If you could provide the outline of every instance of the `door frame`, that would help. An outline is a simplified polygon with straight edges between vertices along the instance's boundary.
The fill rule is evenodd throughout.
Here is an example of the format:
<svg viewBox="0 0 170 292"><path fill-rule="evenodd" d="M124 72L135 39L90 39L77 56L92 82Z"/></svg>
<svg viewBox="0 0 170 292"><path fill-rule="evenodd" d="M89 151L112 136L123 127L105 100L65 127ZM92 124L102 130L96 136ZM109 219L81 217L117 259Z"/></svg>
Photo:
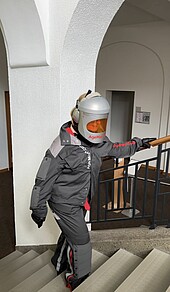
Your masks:
<svg viewBox="0 0 170 292"><path fill-rule="evenodd" d="M120 94L124 93L125 95L127 92L128 96L130 92L131 96L132 97L127 96L128 100L129 100L130 108L131 109L128 124L129 126L127 132L127 139L126 137L124 141L127 141L131 139L131 137L133 129L133 121L134 107L135 95L135 91L133 90L117 90L111 89L113 90L107 90L106 93L106 97L110 105L111 110L110 113L108 121L107 131L107 135L111 138L112 134L111 136L112 125L111 124L112 120L112 116L113 112L112 113L113 99L113 94L116 93ZM116 140L114 139L110 139L114 141ZM118 141L121 141L119 138Z"/></svg>
<svg viewBox="0 0 170 292"><path fill-rule="evenodd" d="M6 91L4 92L5 96L5 105L6 119L7 135L8 152L8 157L9 169L12 169L13 164L12 157L12 145L11 128L11 122L10 105L10 98L9 91Z"/></svg>

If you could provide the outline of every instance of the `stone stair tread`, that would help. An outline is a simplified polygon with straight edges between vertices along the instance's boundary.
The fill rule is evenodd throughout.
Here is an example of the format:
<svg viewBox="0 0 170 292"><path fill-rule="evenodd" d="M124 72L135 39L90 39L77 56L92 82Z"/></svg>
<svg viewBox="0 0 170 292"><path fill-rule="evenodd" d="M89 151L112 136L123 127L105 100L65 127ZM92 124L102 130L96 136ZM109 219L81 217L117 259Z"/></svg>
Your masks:
<svg viewBox="0 0 170 292"><path fill-rule="evenodd" d="M123 249L118 250L113 256L109 258L105 255L93 249L92 252L92 274L78 287L74 291L84 292L90 290L93 292L109 292L113 291L117 292L132 291L136 291L141 292L145 291L154 292L170 292L170 254L167 253L158 249L153 249L143 260L139 257ZM53 251L49 250L40 255L31 249L30 251L24 254L18 251L12 253L4 258L0 262L2 268L0 271L0 291L7 292L68 292L69 289L65 287L65 272L58 276L51 262Z"/></svg>
<svg viewBox="0 0 170 292"><path fill-rule="evenodd" d="M1 281L1 291L6 292L13 288L30 276L41 268L48 263L49 263L53 253L51 250L47 250L47 251L40 255L23 266L10 274L8 278L5 279L5 281ZM25 289L24 291L26 291Z"/></svg>
<svg viewBox="0 0 170 292"><path fill-rule="evenodd" d="M16 251L13 252L6 256L1 259L0 260L0 270L3 269L5 269L3 268L9 264L7 263L9 263L14 260L18 258L23 255L22 253L16 250Z"/></svg>
<svg viewBox="0 0 170 292"><path fill-rule="evenodd" d="M36 292L67 292L69 291L67 287L66 289L65 274L64 272L62 273L47 284L43 287Z"/></svg>
<svg viewBox="0 0 170 292"><path fill-rule="evenodd" d="M91 273L92 273L96 270L109 259L109 257L93 249L92 252L92 264Z"/></svg>
<svg viewBox="0 0 170 292"><path fill-rule="evenodd" d="M55 270L53 265L50 262L29 277L19 284L10 290L8 291L11 292L24 292L22 291L31 292L35 292L44 286L57 276L57 274Z"/></svg>
<svg viewBox="0 0 170 292"><path fill-rule="evenodd" d="M62 273L62 274L55 278L41 289L37 291L40 292L68 292L68 288L66 288L66 284L64 276L64 273ZM105 262L108 260L108 257L105 255L93 249L92 252L92 273L97 269Z"/></svg>
<svg viewBox="0 0 170 292"><path fill-rule="evenodd" d="M90 290L94 292L104 292L102 291L108 292L115 291L115 290L129 275L141 262L142 260L141 258L133 254L122 249L120 249L101 266L77 288L73 291L77 291L84 292ZM123 290L126 291L131 291L129 290Z"/></svg>
<svg viewBox="0 0 170 292"><path fill-rule="evenodd" d="M164 292L170 284L170 255L164 252L157 249L153 249L149 254L142 262L117 289L116 292L132 291L144 292L142 291L157 292Z"/></svg>
<svg viewBox="0 0 170 292"><path fill-rule="evenodd" d="M38 253L32 250L30 250L30 251L24 254L18 258L12 261L5 267L4 268L4 269L0 271L0 283L2 279L4 281L5 281L5 277L8 277L9 275L9 274L23 266L27 263L32 260L39 255Z"/></svg>

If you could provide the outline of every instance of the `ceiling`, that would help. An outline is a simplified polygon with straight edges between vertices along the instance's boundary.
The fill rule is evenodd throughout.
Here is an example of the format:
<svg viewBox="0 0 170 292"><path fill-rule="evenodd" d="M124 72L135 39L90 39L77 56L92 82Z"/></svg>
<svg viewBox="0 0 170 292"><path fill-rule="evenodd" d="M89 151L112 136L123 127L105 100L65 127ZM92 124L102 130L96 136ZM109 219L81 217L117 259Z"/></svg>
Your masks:
<svg viewBox="0 0 170 292"><path fill-rule="evenodd" d="M125 0L125 1L122 5L113 19L112 23L111 21L111 26L136 24L157 21L162 21L169 22L170 24L170 0Z"/></svg>

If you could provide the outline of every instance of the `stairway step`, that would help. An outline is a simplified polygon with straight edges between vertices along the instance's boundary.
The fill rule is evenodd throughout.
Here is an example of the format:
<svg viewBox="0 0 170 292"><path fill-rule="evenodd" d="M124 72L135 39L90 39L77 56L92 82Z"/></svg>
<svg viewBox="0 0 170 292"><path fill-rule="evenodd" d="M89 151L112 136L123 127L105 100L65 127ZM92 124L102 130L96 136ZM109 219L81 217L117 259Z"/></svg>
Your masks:
<svg viewBox="0 0 170 292"><path fill-rule="evenodd" d="M47 284L43 287L36 292L67 292L69 291L67 287L66 289L65 274L64 272L62 273Z"/></svg>
<svg viewBox="0 0 170 292"><path fill-rule="evenodd" d="M133 291L144 292L142 291L157 292L164 292L170 284L170 255L166 253L156 249L153 249L149 254L142 262L133 272L119 287L115 292Z"/></svg>
<svg viewBox="0 0 170 292"><path fill-rule="evenodd" d="M95 271L109 259L109 257L93 249L92 252L92 264L91 273L93 273Z"/></svg>
<svg viewBox="0 0 170 292"><path fill-rule="evenodd" d="M30 276L40 269L45 265L50 262L53 253L51 250L47 250L47 251L37 257L26 264L22 267L11 273L5 281L1 281L1 291L6 292L13 288ZM25 289L24 291L26 291Z"/></svg>
<svg viewBox="0 0 170 292"><path fill-rule="evenodd" d="M137 266L141 263L142 259L135 255L122 249L120 249L89 277L78 287L73 291L75 291L84 292L90 290L94 292L104 292L102 291L108 292L115 291L115 290L129 275ZM129 290L125 289L124 291L131 291L133 290Z"/></svg>
<svg viewBox="0 0 170 292"><path fill-rule="evenodd" d="M37 291L40 292L68 292L68 288L66 288L65 275L65 273L62 273L62 274L55 278L41 289ZM101 266L99 265L101 265L108 260L108 257L99 252L95 250L92 250L92 272L93 272Z"/></svg>
<svg viewBox="0 0 170 292"><path fill-rule="evenodd" d="M10 273L11 273L23 266L27 263L32 260L39 255L39 254L32 250L30 250L30 251L24 254L18 258L8 263L8 267L7 265L3 270L0 271L0 283L2 280L5 281L5 278L8 278Z"/></svg>
<svg viewBox="0 0 170 292"><path fill-rule="evenodd" d="M18 258L23 255L22 253L16 250L16 251L13 252L1 259L0 260L0 270L3 269L4 269L4 267L8 265L8 263Z"/></svg>
<svg viewBox="0 0 170 292"><path fill-rule="evenodd" d="M26 279L18 285L8 291L11 292L24 292L22 291L31 292L35 292L44 286L57 276L56 270L55 270L53 265L50 263L49 263L43 267Z"/></svg>

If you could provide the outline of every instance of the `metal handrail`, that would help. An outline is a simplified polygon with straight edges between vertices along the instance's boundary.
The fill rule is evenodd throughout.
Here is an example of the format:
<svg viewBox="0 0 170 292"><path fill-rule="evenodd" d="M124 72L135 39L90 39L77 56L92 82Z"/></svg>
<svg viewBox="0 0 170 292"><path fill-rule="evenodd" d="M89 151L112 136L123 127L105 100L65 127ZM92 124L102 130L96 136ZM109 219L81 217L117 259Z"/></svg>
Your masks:
<svg viewBox="0 0 170 292"><path fill-rule="evenodd" d="M121 166L101 170L99 176L97 197L96 204L92 204L92 208L90 212L90 218L88 223L94 223L127 220L132 220L145 219L150 218L151 222L150 229L154 229L158 225L167 225L167 227L170 227L170 215L166 218L164 217L166 201L170 194L170 189L166 192L160 192L160 186L166 187L170 186L170 182L165 181L161 181L160 173L161 171L161 159L163 155L166 156L165 166L164 179L170 178L168 172L169 168L170 148L162 149L162 141L169 142L170 140L170 136L169 136L155 140L151 142L156 146L156 141L158 146L157 156L148 159L135 162L131 163ZM139 181L143 181L144 185L143 186L144 191L142 196L143 202L141 207L140 205L140 213L136 215L136 206L138 197L137 190L137 185ZM148 198L148 185L149 183L153 184L154 188L152 195L152 208L150 208L150 212L146 212L146 206ZM155 175L154 179L149 178L148 175L149 164L154 161L156 164ZM144 177L138 176L138 168L140 164L145 165L145 173ZM134 180L131 183L131 199L130 205L126 205L130 194L128 189L127 191L129 180ZM114 201L115 193L114 187L116 182L117 186L117 206L115 209ZM114 178L114 174L118 170L122 169L124 174L119 177ZM111 172L113 176L112 178L101 179L101 175L102 175ZM158 218L157 214L160 208L158 200L161 198L162 204L162 208L160 216ZM134 175L128 174L128 169L133 166L135 169ZM121 206L120 193L121 188L123 188L123 206ZM132 216L121 216L124 211L129 211ZM111 197L110 205L108 209L109 197ZM96 217L92 216L92 213L96 213ZM104 192L102 195L102 186L104 188ZM119 214L116 217L115 214Z"/></svg>

